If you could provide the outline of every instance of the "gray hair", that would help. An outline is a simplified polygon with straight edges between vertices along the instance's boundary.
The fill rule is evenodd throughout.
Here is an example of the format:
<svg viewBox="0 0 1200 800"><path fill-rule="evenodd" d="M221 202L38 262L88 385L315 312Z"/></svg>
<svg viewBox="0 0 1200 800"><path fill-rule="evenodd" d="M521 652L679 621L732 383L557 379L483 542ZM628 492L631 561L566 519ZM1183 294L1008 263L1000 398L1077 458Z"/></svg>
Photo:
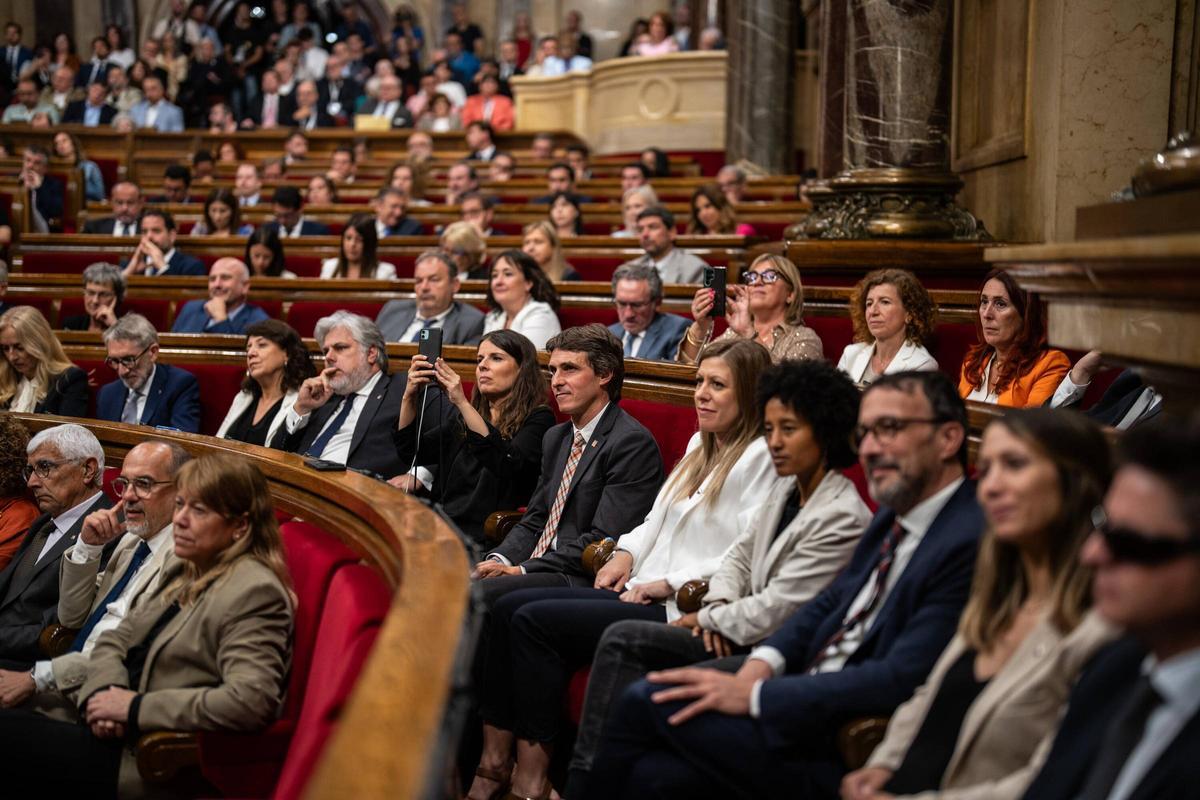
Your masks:
<svg viewBox="0 0 1200 800"><path fill-rule="evenodd" d="M736 165L727 164L719 169L718 176L723 172L733 173L732 174L737 184L745 184L747 181L747 175L745 171Z"/></svg>
<svg viewBox="0 0 1200 800"><path fill-rule="evenodd" d="M339 310L326 317L321 318L316 324L314 334L319 346L323 348L324 339L333 329L341 327L347 329L352 337L365 351L373 347L377 350L377 363L385 374L388 368L388 360L385 340L378 326L367 317L344 310Z"/></svg>
<svg viewBox="0 0 1200 800"><path fill-rule="evenodd" d="M83 461L87 459L95 459L97 463L97 472L90 484L96 488L102 487L105 462L104 450L96 436L89 430L81 425L70 423L45 429L31 438L26 449L27 456L44 445L52 446L62 459Z"/></svg>
<svg viewBox="0 0 1200 800"><path fill-rule="evenodd" d="M656 192L650 184L646 183L632 188L626 191L622 198L622 204L626 203L633 196L642 195L648 206L658 205L659 201Z"/></svg>
<svg viewBox="0 0 1200 800"><path fill-rule="evenodd" d="M143 349L159 342L156 329L144 316L134 313L129 313L122 317L102 334L102 340L106 345L113 341L131 341Z"/></svg>
<svg viewBox="0 0 1200 800"><path fill-rule="evenodd" d="M614 296L616 291L618 281L622 280L639 281L645 281L649 285L652 301L657 304L663 297L663 285L660 274L654 266L630 263L618 267L613 273L612 282L612 288Z"/></svg>
<svg viewBox="0 0 1200 800"><path fill-rule="evenodd" d="M429 260L435 260L444 265L447 269L448 273L453 280L457 273L457 266L452 262L450 258L444 251L437 249L431 249L423 252L415 258L414 268L423 262Z"/></svg>
<svg viewBox="0 0 1200 800"><path fill-rule="evenodd" d="M98 262L90 265L84 269L82 276L85 287L87 283L95 283L110 286L115 294L118 303L123 300L126 289L126 281L120 268L114 264L103 262Z"/></svg>

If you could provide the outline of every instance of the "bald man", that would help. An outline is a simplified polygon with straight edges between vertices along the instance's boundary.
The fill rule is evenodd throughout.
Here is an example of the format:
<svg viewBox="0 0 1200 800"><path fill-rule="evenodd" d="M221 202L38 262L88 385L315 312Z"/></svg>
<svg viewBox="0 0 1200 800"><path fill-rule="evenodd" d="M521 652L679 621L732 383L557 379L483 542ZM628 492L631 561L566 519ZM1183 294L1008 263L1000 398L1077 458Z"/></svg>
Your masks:
<svg viewBox="0 0 1200 800"><path fill-rule="evenodd" d="M412 127L413 122L412 117L402 99L402 85L400 80L397 76L391 75L382 77L379 82L377 100L367 102L359 113L360 116L375 117L382 117L390 120L391 128L403 128Z"/></svg>
<svg viewBox="0 0 1200 800"><path fill-rule="evenodd" d="M186 303L180 311L172 328L172 332L187 333L226 334L242 335L248 326L268 318L267 313L259 307L246 303L250 287L250 273L246 264L237 258L225 257L217 260L210 269L208 279L208 300L193 300Z"/></svg>

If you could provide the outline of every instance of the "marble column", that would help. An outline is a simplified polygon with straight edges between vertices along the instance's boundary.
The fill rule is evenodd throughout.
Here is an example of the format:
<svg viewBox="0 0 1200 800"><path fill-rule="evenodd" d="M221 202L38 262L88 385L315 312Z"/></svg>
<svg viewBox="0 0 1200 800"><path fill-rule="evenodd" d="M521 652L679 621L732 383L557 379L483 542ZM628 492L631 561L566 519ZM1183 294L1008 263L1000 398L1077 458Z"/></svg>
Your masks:
<svg viewBox="0 0 1200 800"><path fill-rule="evenodd" d="M963 182L950 171L949 145L952 67L953 0L839 0L845 7L845 60L842 171L829 181L829 192L813 199L817 206L805 229L810 238L898 238L975 240L989 237L980 223L953 200Z"/></svg>
<svg viewBox="0 0 1200 800"><path fill-rule="evenodd" d="M787 174L795 170L794 117L795 34L800 4L794 0L730 0L726 10L729 71L727 88L726 157L732 163L743 159L770 173Z"/></svg>
<svg viewBox="0 0 1200 800"><path fill-rule="evenodd" d="M815 166L821 179L828 179L839 173L844 167L845 126L845 104L847 3L834 1L821 4L819 12L819 47L820 57L819 94L820 120Z"/></svg>

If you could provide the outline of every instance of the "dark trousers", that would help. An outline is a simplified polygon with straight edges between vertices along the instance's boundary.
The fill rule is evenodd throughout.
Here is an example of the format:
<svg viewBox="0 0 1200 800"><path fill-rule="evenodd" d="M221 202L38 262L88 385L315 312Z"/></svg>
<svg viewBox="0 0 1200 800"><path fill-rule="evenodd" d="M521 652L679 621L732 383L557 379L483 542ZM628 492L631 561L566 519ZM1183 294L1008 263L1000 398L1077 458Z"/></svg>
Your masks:
<svg viewBox="0 0 1200 800"><path fill-rule="evenodd" d="M519 738L541 742L552 742L557 735L563 700L572 672L591 663L597 642L610 624L623 620L665 621L665 608L659 604L646 605L620 602L617 592L587 588L562 588L513 592L500 599L493 609L492 627L482 698L482 714L485 721L497 727L513 731ZM508 658L504 657L503 648L508 645Z"/></svg>
<svg viewBox="0 0 1200 800"><path fill-rule="evenodd" d="M118 739L97 739L85 725L54 720L40 714L23 710L0 710L0 777L5 797L67 797L116 798L122 741Z"/></svg>

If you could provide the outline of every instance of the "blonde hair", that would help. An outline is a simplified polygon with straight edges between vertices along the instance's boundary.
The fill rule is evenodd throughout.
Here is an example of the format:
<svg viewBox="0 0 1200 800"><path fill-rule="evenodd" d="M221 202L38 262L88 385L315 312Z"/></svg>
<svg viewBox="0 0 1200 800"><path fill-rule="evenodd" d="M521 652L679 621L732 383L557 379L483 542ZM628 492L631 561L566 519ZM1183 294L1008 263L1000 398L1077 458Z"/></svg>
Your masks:
<svg viewBox="0 0 1200 800"><path fill-rule="evenodd" d="M758 379L762 372L771 365L770 353L759 343L745 339L721 339L705 347L697 358L697 367L707 359L721 358L731 370L739 412L733 428L727 435L724 444L719 445L715 434L706 432L701 434L701 446L688 453L678 464L667 479L667 484L673 487L672 502L691 496L705 483L706 479L710 480L705 501L710 509L717 503L725 480L748 446L762 433L763 411L755 396Z"/></svg>
<svg viewBox="0 0 1200 800"><path fill-rule="evenodd" d="M563 255L560 238L550 221L542 220L526 225L522 230L522 246L525 238L535 231L540 232L547 238L552 250L550 260L541 268L551 281L558 282L563 280L568 265Z"/></svg>
<svg viewBox="0 0 1200 800"><path fill-rule="evenodd" d="M16 306L0 315L0 331L11 327L27 354L36 360L37 364L33 380L36 400L40 402L46 398L52 379L73 365L41 312L31 306ZM12 402L22 377L5 358L0 360L0 406L7 406Z"/></svg>
<svg viewBox="0 0 1200 800"><path fill-rule="evenodd" d="M780 255L770 254L763 254L756 258L750 265L749 270L753 270L764 262L778 273L793 289L791 301L785 311L785 320L788 325L797 326L803 325L804 295L799 268L789 259Z"/></svg>
<svg viewBox="0 0 1200 800"><path fill-rule="evenodd" d="M486 242L472 223L460 220L448 225L443 232L440 239L440 245L442 249L447 251L454 248L460 248L473 256L475 266L482 264L486 254Z"/></svg>

